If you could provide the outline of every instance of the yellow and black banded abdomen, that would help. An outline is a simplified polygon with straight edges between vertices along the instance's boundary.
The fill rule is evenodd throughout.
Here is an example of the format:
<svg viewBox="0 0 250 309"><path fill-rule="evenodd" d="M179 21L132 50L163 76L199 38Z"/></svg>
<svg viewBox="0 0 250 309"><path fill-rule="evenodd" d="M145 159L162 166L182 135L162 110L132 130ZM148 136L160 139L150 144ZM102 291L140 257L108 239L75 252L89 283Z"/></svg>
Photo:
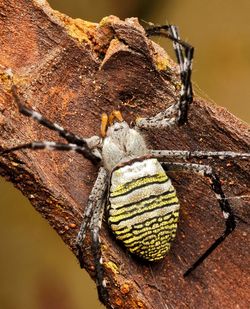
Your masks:
<svg viewBox="0 0 250 309"><path fill-rule="evenodd" d="M176 234L177 224L179 213L179 204L174 187L159 162L155 159L143 159L145 160L129 162L125 165L114 170L111 177L111 185L109 198L110 204L108 210L108 220L111 228L117 239L122 241L129 251L149 261L155 261L161 259L166 255L170 248L171 243Z"/></svg>

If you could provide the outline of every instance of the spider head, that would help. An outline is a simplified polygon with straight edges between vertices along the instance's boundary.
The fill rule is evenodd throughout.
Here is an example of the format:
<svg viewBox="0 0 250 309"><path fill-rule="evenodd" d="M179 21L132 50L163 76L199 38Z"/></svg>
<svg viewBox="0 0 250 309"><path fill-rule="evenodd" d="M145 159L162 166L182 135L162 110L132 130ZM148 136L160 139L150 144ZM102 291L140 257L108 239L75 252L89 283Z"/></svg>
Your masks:
<svg viewBox="0 0 250 309"><path fill-rule="evenodd" d="M118 164L122 162L130 160L133 158L142 156L148 153L147 148L144 139L140 133L136 130L129 127L128 123L124 121L120 111L114 111L108 116L107 114L103 114L102 117L101 134L103 138L103 142L102 155L104 165L110 172Z"/></svg>

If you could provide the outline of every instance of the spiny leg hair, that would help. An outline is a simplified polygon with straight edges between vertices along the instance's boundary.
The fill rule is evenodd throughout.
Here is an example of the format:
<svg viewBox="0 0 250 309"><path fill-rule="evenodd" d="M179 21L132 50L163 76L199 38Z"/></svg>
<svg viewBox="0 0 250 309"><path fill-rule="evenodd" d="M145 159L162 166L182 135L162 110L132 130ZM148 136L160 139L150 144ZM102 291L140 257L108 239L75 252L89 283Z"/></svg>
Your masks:
<svg viewBox="0 0 250 309"><path fill-rule="evenodd" d="M221 210L225 220L225 229L221 236L215 240L213 244L198 258L184 274L184 277L188 276L191 272L197 268L219 245L226 239L226 237L232 233L236 226L235 216L231 207L222 189L220 181L218 176L213 172L211 167L207 165L194 164L190 163L167 163L163 162L162 164L163 168L167 171L190 171L195 172L203 176L208 177L211 181L211 187L215 194L219 204Z"/></svg>
<svg viewBox="0 0 250 309"><path fill-rule="evenodd" d="M168 38L173 41L173 45L178 63L180 67L180 74L182 86L181 85L180 97L179 101L175 103L165 110L166 111L161 112L153 117L147 118L139 118L135 124L140 128L159 128L168 127L177 123L182 126L187 120L188 113L189 107L193 100L192 82L191 81L192 64L194 49L191 45L181 40L176 26L172 25L165 25L163 26L158 26L152 27L146 30L147 36L163 36Z"/></svg>

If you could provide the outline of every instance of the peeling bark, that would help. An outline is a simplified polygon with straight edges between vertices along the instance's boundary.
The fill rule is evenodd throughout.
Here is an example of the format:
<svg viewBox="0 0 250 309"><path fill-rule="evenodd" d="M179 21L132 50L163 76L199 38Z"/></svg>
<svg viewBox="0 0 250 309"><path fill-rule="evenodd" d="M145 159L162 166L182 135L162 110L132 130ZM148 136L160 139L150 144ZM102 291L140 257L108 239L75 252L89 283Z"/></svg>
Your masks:
<svg viewBox="0 0 250 309"><path fill-rule="evenodd" d="M99 133L100 113L120 109L128 123L137 117L153 115L163 109L178 97L179 85L178 71L174 63L159 46L146 38L143 29L135 19L120 20L113 16L107 17L98 24L72 19L51 9L44 0L3 0L0 5L0 146L4 148L35 140L59 140L56 134L20 115L10 92L11 83L17 85L21 97L31 106L53 121L57 122L78 135L87 137ZM230 308L248 308L249 292L250 281L249 264L250 248L247 236L249 225L240 223L234 233L188 278L183 279L183 273L223 230L224 222L215 198L206 180L195 175L185 174L171 174L181 202L181 215L177 237L168 255L160 262L150 265L137 260L115 241L104 222L101 235L105 270L110 296L110 303L115 308ZM40 151L21 151L0 159L0 174L15 184L30 200L33 206L45 217L71 250L76 253L75 240L89 193L96 177L98 168L78 154ZM183 127L144 133L150 147L154 149L196 150L229 150L241 152L249 151L250 140L249 127L223 109L196 97L190 111L189 123ZM243 196L249 195L249 161L239 160L235 161L203 160L213 166L222 179L226 196L232 197L231 203L237 215L249 222L249 198ZM94 278L93 261L90 251L85 249L85 268Z"/></svg>

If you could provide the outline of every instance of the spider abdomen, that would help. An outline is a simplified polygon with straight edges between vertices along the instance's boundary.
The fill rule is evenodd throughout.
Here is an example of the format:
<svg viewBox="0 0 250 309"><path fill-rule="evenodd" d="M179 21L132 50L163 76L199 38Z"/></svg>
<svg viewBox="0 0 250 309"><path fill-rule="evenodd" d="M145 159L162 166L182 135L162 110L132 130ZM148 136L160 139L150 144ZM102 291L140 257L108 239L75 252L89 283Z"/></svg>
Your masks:
<svg viewBox="0 0 250 309"><path fill-rule="evenodd" d="M129 251L149 261L155 261L163 258L169 250L171 242L175 237L179 212L179 204L174 187L159 162L155 158L140 159L132 160L124 164L120 167L115 168L111 176L111 183L109 199L110 203L108 211L109 221L110 226L117 239L122 241Z"/></svg>

